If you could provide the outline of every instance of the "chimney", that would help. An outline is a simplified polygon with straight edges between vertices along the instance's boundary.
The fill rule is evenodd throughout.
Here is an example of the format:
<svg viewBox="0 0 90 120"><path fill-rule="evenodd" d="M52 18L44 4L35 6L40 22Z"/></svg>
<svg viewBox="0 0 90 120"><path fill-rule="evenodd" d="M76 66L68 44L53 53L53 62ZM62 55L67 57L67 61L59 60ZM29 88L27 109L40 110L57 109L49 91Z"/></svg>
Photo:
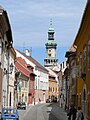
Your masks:
<svg viewBox="0 0 90 120"><path fill-rule="evenodd" d="M30 56L30 52L27 48L25 51L25 54L28 56Z"/></svg>

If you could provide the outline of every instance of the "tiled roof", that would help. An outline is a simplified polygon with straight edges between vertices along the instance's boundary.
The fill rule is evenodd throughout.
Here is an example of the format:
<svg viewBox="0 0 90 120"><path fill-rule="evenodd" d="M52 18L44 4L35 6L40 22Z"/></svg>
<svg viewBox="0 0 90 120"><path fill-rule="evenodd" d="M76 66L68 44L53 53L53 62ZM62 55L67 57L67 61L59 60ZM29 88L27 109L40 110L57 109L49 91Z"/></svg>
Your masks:
<svg viewBox="0 0 90 120"><path fill-rule="evenodd" d="M27 66L27 62L26 64L25 60L20 57L17 57L16 60L22 64L26 69Z"/></svg>
<svg viewBox="0 0 90 120"><path fill-rule="evenodd" d="M28 77L30 77L30 74L34 73L32 72L29 70L28 71L27 65L25 61L25 60L20 57L17 57L15 61L15 65L17 69L21 71L22 73Z"/></svg>
<svg viewBox="0 0 90 120"><path fill-rule="evenodd" d="M48 70L46 69L38 62L33 58L30 56L28 56L24 53L18 50L17 51L29 60L33 63L39 68L47 72L48 74Z"/></svg>

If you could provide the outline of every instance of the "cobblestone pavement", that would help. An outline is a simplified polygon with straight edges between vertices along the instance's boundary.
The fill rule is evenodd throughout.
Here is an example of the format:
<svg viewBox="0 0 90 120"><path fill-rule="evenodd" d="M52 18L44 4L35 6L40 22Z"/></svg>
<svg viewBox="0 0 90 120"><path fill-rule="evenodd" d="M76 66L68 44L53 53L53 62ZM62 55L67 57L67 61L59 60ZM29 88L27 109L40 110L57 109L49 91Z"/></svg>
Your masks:
<svg viewBox="0 0 90 120"><path fill-rule="evenodd" d="M21 110L19 111L20 119L21 120L67 120L67 115L65 111L61 108L60 108L58 103L46 103L44 104L40 104L32 106L31 106L26 110Z"/></svg>
<svg viewBox="0 0 90 120"><path fill-rule="evenodd" d="M49 120L67 120L67 113L63 110L65 109L60 108L58 103L56 103L48 105L48 108L51 108L51 111L49 115ZM55 119L52 118L55 117Z"/></svg>

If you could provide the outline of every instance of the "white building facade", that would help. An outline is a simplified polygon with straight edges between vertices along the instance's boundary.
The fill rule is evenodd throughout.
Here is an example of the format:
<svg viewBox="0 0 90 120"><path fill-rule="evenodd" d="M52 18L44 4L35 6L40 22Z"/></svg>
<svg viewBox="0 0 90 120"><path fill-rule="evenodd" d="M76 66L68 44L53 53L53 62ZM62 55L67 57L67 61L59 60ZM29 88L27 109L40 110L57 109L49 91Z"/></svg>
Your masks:
<svg viewBox="0 0 90 120"><path fill-rule="evenodd" d="M12 36L11 29L9 21L7 14L7 13L0 5L0 107L5 106L9 106L8 103L8 89L9 73L10 72L9 69L11 64L9 60L10 54L10 50L12 46L13 40L12 41Z"/></svg>
<svg viewBox="0 0 90 120"><path fill-rule="evenodd" d="M30 56L28 55L30 54L25 55L27 54L21 52L17 50L16 51L16 55L17 57L21 57L25 60L27 64L29 64L33 67L33 71L35 75L36 75L34 84L35 86L35 96L34 94L35 104L36 104L40 102L45 102L48 97L48 72L43 66Z"/></svg>

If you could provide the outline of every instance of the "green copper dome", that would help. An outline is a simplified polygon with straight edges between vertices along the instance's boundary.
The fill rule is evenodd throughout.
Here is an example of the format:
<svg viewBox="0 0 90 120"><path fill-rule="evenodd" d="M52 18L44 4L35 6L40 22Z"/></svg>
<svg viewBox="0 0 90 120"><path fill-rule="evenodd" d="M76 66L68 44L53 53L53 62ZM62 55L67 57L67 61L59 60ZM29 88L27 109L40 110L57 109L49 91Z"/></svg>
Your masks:
<svg viewBox="0 0 90 120"><path fill-rule="evenodd" d="M50 44L55 44L57 43L53 40L48 40L48 44L52 45Z"/></svg>
<svg viewBox="0 0 90 120"><path fill-rule="evenodd" d="M47 40L49 41L45 44L46 46L46 48L56 48L57 44L54 40Z"/></svg>

